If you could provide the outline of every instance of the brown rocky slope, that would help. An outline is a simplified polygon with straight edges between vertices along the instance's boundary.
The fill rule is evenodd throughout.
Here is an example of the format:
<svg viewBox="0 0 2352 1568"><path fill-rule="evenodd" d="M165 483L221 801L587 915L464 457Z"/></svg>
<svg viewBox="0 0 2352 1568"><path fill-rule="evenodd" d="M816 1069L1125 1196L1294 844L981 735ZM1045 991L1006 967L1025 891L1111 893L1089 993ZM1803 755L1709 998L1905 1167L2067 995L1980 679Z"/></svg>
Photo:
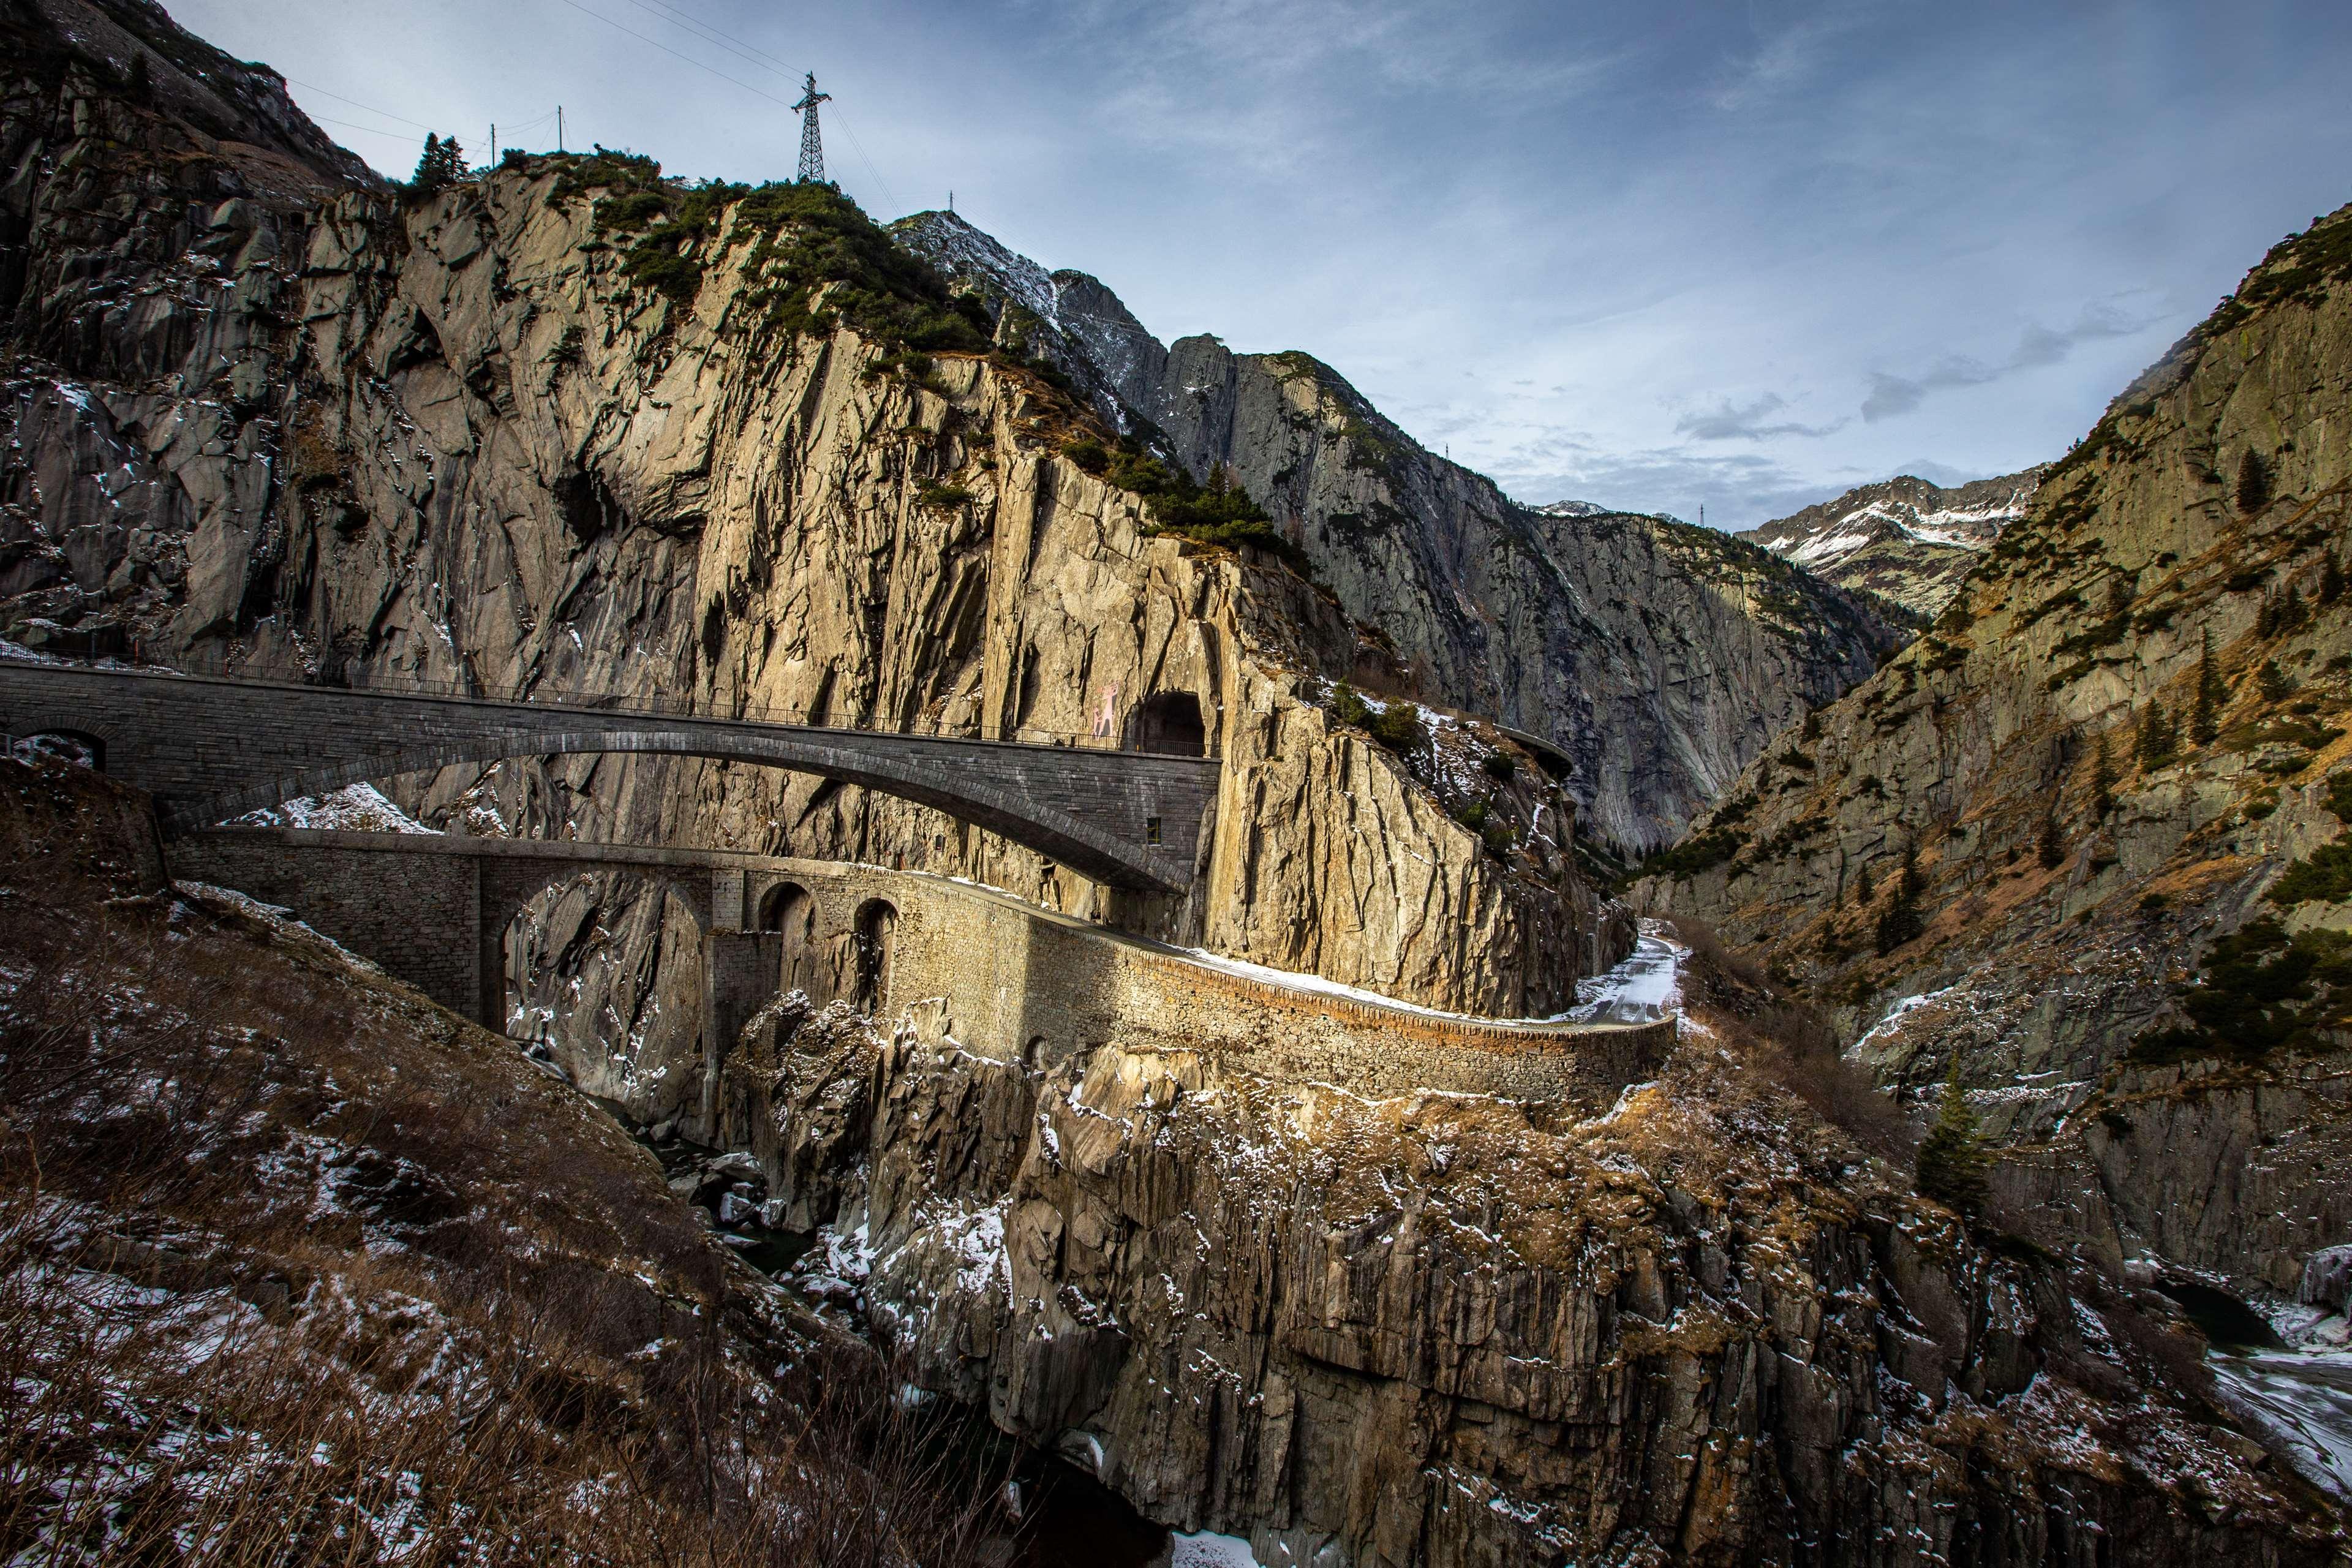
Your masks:
<svg viewBox="0 0 2352 1568"><path fill-rule="evenodd" d="M1708 1564L2144 1562L2185 1552L2245 1563L2332 1562L2342 1545L2332 1515L2208 1405L2195 1337L2164 1300L1967 1226L1781 1085L1805 1079L1755 1029L1769 1005L1751 981L1685 976L1694 1007L1668 1068L1598 1116L1468 1095L1416 1094L1375 1102L1323 1086L1274 1082L1204 1055L1107 1045L1044 1069L876 1032L843 1009L788 1005L753 1024L728 1079L733 1140L759 1151L776 1209L824 1228L802 1279L908 1356L921 1383L986 1408L998 1426L1093 1471L1162 1521L1250 1537L1258 1561L1393 1568L1539 1563Z"/></svg>
<svg viewBox="0 0 2352 1568"><path fill-rule="evenodd" d="M2253 1292L2294 1290L2306 1254L2352 1233L2344 1169L2342 944L2348 926L2339 838L2352 815L2341 781L2352 702L2352 606L2343 595L2347 494L2352 494L2352 209L2279 244L2218 310L2129 388L2044 481L2027 519L2010 527L1931 631L1868 683L1788 735L1657 868L1640 896L1703 917L1838 1010L1843 1033L1887 1083L1921 1089L1956 1071L2013 1149L2002 1182L2050 1238L2122 1262L2187 1268Z"/></svg>

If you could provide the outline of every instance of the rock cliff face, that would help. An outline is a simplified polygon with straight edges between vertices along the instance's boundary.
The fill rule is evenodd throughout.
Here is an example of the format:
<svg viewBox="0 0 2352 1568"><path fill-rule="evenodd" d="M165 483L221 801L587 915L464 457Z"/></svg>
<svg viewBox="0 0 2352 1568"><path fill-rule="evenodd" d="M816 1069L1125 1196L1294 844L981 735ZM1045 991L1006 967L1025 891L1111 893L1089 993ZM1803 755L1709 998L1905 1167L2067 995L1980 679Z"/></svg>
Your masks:
<svg viewBox="0 0 2352 1568"><path fill-rule="evenodd" d="M1982 552L1990 548L2004 526L2024 517L2047 466L2038 466L2021 472L1946 489L1908 475L1853 489L1838 498L1738 535L1843 586L1875 594L1929 621L1943 611Z"/></svg>
<svg viewBox="0 0 2352 1568"><path fill-rule="evenodd" d="M779 1218L827 1226L803 1283L904 1348L923 1384L987 1408L997 1424L1091 1470L1171 1526L1248 1535L1263 1563L1430 1566L1540 1562L1699 1563L2153 1561L2177 1552L2252 1563L2326 1561L2327 1533L2243 1467L2254 1446L2205 1425L2159 1367L2174 1337L2088 1273L1981 1251L1948 1212L1905 1194L1886 1171L1758 1075L1733 1020L1705 1012L1664 1076L1585 1121L1475 1097L1423 1095L1373 1103L1328 1089L1273 1083L1192 1055L1105 1047L1045 1073L868 1029L838 1008L755 1022L729 1080L739 1139L759 1149Z"/></svg>
<svg viewBox="0 0 2352 1568"><path fill-rule="evenodd" d="M6 204L27 260L7 321L5 630L36 646L341 681L446 681L469 690L659 697L716 710L1039 739L1089 735L1108 710L1113 740L1157 698L1196 718L1228 766L1195 893L1186 900L1116 896L931 811L814 779L674 759L586 757L452 771L403 788L426 819L478 830L700 844L881 860L978 877L1056 907L1441 1005L1507 1014L1557 1010L1579 973L1630 940L1569 868L1575 805L1530 764L1508 785L1381 747L1322 706L1357 664L1358 631L1324 591L1276 560L1156 536L1137 500L1058 455L1093 416L975 333L930 277L824 187L781 187L691 202L641 159L535 157L429 197L381 194L319 142L273 153L265 174L312 153L306 177L268 183L164 102L130 102L108 17L151 17L131 0L50 0L10 13L24 63L8 86ZM253 140L293 112L270 78L217 60ZM606 903L604 929L651 931L658 916ZM1514 745L1473 725L1475 752Z"/></svg>
<svg viewBox="0 0 2352 1568"><path fill-rule="evenodd" d="M1358 682L1496 717L1557 744L1577 765L1571 785L1592 830L1621 851L1640 852L1665 844L1759 752L1769 736L1862 679L1901 638L1869 605L1750 547L1665 520L1519 507L1484 478L1424 451L1328 367L1305 353L1235 354L1208 335L1160 345L1100 282L1080 272L1047 273L950 214L926 213L896 226L904 241L987 296L1015 301L1024 347L1061 368L1114 424L1162 442L1196 475L1223 464L1268 510L1360 627Z"/></svg>
<svg viewBox="0 0 2352 1568"><path fill-rule="evenodd" d="M2352 923L2340 836L2352 813L2342 776L2352 695L2352 623L2344 592L2346 502L2352 490L2352 209L2281 243L2218 310L2116 400L2095 430L2047 474L2026 518L2005 530L1927 637L1752 767L1640 895L1703 916L1832 1005L1857 1054L1888 1083L1923 1089L1956 1068L2013 1150L2001 1183L2043 1235L2120 1261L2141 1254L2260 1290L2292 1290L2307 1251L2344 1240L2352 1213L2344 1178L2342 934Z"/></svg>

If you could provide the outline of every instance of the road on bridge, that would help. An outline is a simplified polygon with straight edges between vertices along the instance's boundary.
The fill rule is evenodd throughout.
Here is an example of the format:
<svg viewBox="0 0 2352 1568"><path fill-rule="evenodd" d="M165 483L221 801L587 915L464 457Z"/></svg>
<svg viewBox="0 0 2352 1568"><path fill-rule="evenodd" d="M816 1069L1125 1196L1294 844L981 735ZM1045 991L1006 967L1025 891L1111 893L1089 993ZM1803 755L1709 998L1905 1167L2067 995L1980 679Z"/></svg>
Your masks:
<svg viewBox="0 0 2352 1568"><path fill-rule="evenodd" d="M927 805L1030 848L1088 878L1113 887L1181 894L1194 883L1204 817L1215 795L1220 763L1214 758L657 711L646 709L504 700L437 692L361 689L59 664L0 663L0 728L15 738L53 734L81 742L105 773L152 794L167 832L193 831L287 799L318 795L352 783L512 757L593 752L646 752L722 759L818 774Z"/></svg>

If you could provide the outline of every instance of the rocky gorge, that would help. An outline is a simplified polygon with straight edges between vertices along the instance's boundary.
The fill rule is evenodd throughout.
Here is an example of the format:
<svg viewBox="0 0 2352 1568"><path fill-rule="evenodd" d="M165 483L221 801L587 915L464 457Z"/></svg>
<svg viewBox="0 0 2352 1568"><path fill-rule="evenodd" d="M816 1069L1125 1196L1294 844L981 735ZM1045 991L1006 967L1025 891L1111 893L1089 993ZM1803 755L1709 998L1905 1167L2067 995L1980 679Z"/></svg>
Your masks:
<svg viewBox="0 0 2352 1568"><path fill-rule="evenodd" d="M1655 1075L1596 1094L1364 1093L1117 1027L1047 1052L960 1037L937 997L866 1009L819 964L793 970L734 1039L705 1039L697 920L659 881L590 871L549 888L506 932L504 1034L457 1018L272 907L169 880L142 802L39 747L0 765L0 1029L6 1135L65 1172L68 1224L11 1143L4 1197L40 1245L1 1254L0 1346L22 1349L93 1299L152 1316L164 1370L216 1321L331 1375L349 1405L433 1420L436 1456L333 1426L325 1510L366 1560L600 1561L593 1526L629 1521L614 1560L797 1561L816 1530L882 1563L1024 1561L1013 1464L1085 1477L1158 1528L1236 1537L1264 1564L2130 1563L2187 1553L2272 1568L2344 1560L2339 1506L2231 1411L2167 1265L2278 1287L2330 1229L2327 1058L2203 1058L2176 1040L2085 1096L2001 1077L2029 1014L2083 1079L2132 1047L2059 997L2144 995L2262 890L2247 844L2332 872L2325 782L2261 766L2328 727L2326 609L2280 631L2284 589L2323 567L2335 250L2273 258L2279 284L2054 471L1928 636L1767 550L1652 515L1528 506L1418 446L1318 360L1154 339L1097 279L1039 268L948 214L877 226L831 186L688 184L634 153L520 153L446 181L387 185L300 116L273 71L212 50L145 0L0 0L0 626L11 655L551 700L568 696L989 740L1200 747L1221 776L1188 893L1112 890L935 809L806 773L617 750L450 766L290 821L753 852L960 879L1319 997L1357 986L1465 1028L1602 1005L1637 932L1621 876L1648 856L1633 903L1691 919L1643 939L1678 1034ZM2158 586L2194 542L2159 513L2239 442L2261 429L2275 497L2225 525L2275 556L2262 652L2295 687L2273 700L2252 647L2220 642L2258 835L2184 872L2163 835L2217 789L2054 738L2035 752L1972 692L2114 708L2146 659L2177 683L2204 629ZM1907 1091L1959 1072L2004 1140L1996 1220L1917 1191L1910 1127L1855 1065ZM268 1434L257 1469L172 1473L189 1499L315 1449L260 1398L153 1375L137 1393L156 1431ZM1793 795L1837 774L1840 844L1924 929L1866 960L1853 931L1885 908L1803 855ZM200 1184L109 1185L128 1135L201 1101ZM1 1546L65 1539L40 1477L118 1453L19 1447ZM908 1413L971 1416L1023 1457L925 1468ZM2005 637L1992 566L2076 595ZM1948 916L1963 859L2052 874ZM80 1388L13 1384L34 1433L72 1431ZM2032 754L2044 795L1946 810ZM2186 1145L2242 1188L2184 1201L2190 1166L2135 1152ZM536 1510L492 1538L483 1454ZM715 1148L676 1142L689 1082L710 1085ZM141 1052L121 1087L83 1062L112 1032ZM2186 406L2227 408L2228 441L2165 434ZM1906 1001L1995 956L1968 1005ZM2042 867L2046 785L2064 778L2060 868ZM2076 823L2097 755L2124 809ZM2341 889L2286 916L2308 949ZM2110 605L2106 552L2137 563L2132 597ZM822 1487L768 1489L823 1450Z"/></svg>

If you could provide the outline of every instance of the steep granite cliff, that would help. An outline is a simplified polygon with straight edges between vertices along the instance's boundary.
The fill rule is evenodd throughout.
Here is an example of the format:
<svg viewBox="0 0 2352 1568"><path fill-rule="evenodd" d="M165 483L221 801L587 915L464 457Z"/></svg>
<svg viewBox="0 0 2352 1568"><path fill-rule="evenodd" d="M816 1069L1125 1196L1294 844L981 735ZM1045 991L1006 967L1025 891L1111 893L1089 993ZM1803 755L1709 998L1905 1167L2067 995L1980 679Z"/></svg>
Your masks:
<svg viewBox="0 0 2352 1568"><path fill-rule="evenodd" d="M688 700L704 710L1013 738L1128 740L1143 722L1190 728L1227 763L1195 891L1185 900L1113 894L930 810L814 778L659 757L586 756L457 769L402 787L427 819L487 831L700 844L878 860L971 875L1056 907L1421 1001L1503 1014L1551 1012L1630 939L1570 869L1575 805L1490 727L1445 721L1451 743L1375 743L1333 691L1355 668L1360 634L1328 594L1276 555L1163 536L1138 500L1061 455L1078 437L1109 435L1032 368L988 349L991 326L826 186L684 188L641 158L530 156L436 193L381 194L323 152L304 183L263 184L162 102L132 100L94 18L148 16L133 0L50 0L12 14L25 62L8 88L6 196L28 260L7 324L5 629L37 647L356 683L446 682L467 690ZM217 75L291 116L271 78L221 61ZM611 907L608 930L658 923Z"/></svg>
<svg viewBox="0 0 2352 1568"><path fill-rule="evenodd" d="M2343 1155L2352 1137L2341 1103L2346 1018L2340 950L2352 925L2338 837L2352 814L2342 765L2352 756L2352 607L2345 598L2346 501L2352 486L2352 208L2279 244L2218 310L2115 401L2095 429L2047 474L2026 518L2008 527L1929 632L1868 683L1792 733L1662 861L1642 897L1702 916L1834 1006L1856 1053L1889 1083L1924 1089L1956 1070L2014 1151L2001 1182L2042 1234L2121 1262L2143 1255L2260 1291L2293 1292L2305 1255L2352 1232Z"/></svg>
<svg viewBox="0 0 2352 1568"><path fill-rule="evenodd" d="M1014 302L1010 322L1025 350L1057 367L1114 424L1167 449L1198 476L1223 466L1262 503L1364 630L1359 681L1484 714L1543 736L1576 763L1571 786L1592 830L1620 850L1638 853L1665 844L1783 728L1861 679L1902 639L1868 604L1749 546L1663 520L1519 507L1485 478L1426 452L1327 365L1302 353L1234 354L1208 335L1160 345L1100 282L1080 272L1047 273L950 214L923 213L894 226L905 241L988 297Z"/></svg>

